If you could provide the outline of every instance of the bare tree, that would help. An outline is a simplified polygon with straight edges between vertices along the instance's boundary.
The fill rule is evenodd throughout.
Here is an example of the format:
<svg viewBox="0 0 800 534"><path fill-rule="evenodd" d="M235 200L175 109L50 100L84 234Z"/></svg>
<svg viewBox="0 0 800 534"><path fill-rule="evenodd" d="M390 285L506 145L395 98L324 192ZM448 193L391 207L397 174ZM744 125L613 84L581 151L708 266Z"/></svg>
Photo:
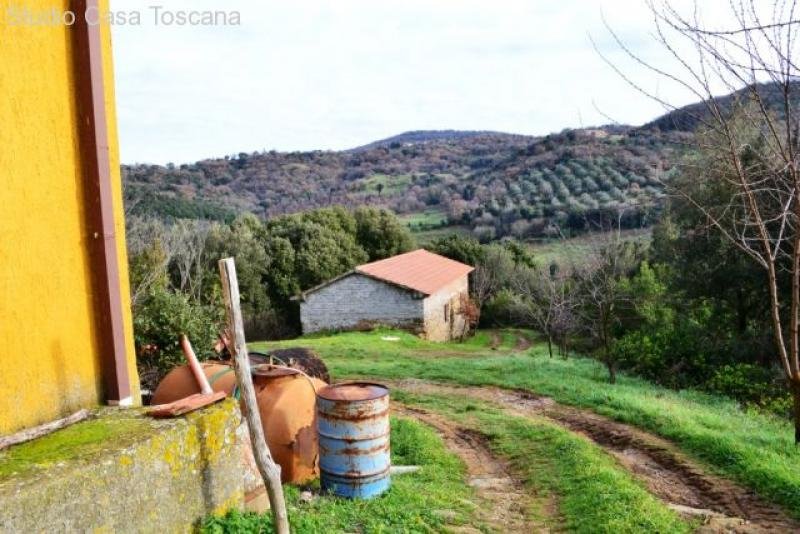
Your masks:
<svg viewBox="0 0 800 534"><path fill-rule="evenodd" d="M532 326L544 334L547 339L549 356L553 358L553 343L557 342L560 348L565 346L567 336L575 329L575 309L576 301L569 278L569 271L564 272L555 269L536 267L531 268L521 267L516 271L511 285L519 296L515 308L515 312L523 322Z"/></svg>
<svg viewBox="0 0 800 534"><path fill-rule="evenodd" d="M196 301L201 298L203 290L204 271L208 263L206 247L211 225L205 221L180 219L170 229L175 247L172 262L178 275L177 289L192 296Z"/></svg>
<svg viewBox="0 0 800 534"><path fill-rule="evenodd" d="M131 216L126 218L126 239L129 258L131 264L130 283L131 302L134 307L154 285L167 278L168 267L174 256L176 247L173 235L167 226L157 219Z"/></svg>
<svg viewBox="0 0 800 534"><path fill-rule="evenodd" d="M611 350L614 338L615 330L621 323L621 311L631 298L626 285L627 278L632 275L639 263L640 257L638 243L623 239L618 219L616 228L607 232L594 234L589 243L582 248L583 260L574 267L574 275L576 282L578 304L576 308L580 326L599 351L599 359L606 365L611 383L616 383L617 363Z"/></svg>
<svg viewBox="0 0 800 534"><path fill-rule="evenodd" d="M475 330L478 325L480 317L480 309L473 299L470 298L468 294L460 294L455 306L451 306L452 313L459 317L459 321L450 321L453 336L460 340L464 340L470 332Z"/></svg>
<svg viewBox="0 0 800 534"><path fill-rule="evenodd" d="M504 248L494 247L487 247L485 256L475 268L471 282L471 295L479 309L502 288L508 284L508 279L515 268L512 257Z"/></svg>
<svg viewBox="0 0 800 534"><path fill-rule="evenodd" d="M688 91L702 102L702 107L687 112L692 122L700 126L697 144L701 154L700 166L690 170L695 180L666 183L667 189L703 213L708 225L720 232L742 252L763 268L770 297L770 314L775 350L794 398L795 442L800 444L800 342L798 324L800 319L800 123L797 108L798 98L797 33L800 28L797 1L777 2L740 1L730 3L731 22L724 25L706 23L697 4L691 14L683 15L668 1L652 1L648 2L655 25L655 38L674 59L675 69L651 63L634 53L609 29L619 45L636 64ZM618 65L609 62L633 87L669 108L673 106L626 75ZM719 99L714 96L721 91L736 91L731 99ZM785 280L788 291L781 291L781 283Z"/></svg>

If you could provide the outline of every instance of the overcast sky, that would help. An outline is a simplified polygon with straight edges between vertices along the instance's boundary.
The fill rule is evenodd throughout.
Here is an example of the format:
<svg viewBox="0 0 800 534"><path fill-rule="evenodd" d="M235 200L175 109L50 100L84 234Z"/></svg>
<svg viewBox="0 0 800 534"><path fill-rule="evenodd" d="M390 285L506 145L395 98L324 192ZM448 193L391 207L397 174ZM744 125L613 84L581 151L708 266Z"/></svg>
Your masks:
<svg viewBox="0 0 800 534"><path fill-rule="evenodd" d="M141 25L117 25L113 27L117 102L123 162L177 163L256 150L346 149L409 130L430 129L492 130L539 135L569 128L609 123L604 114L621 123L640 124L662 114L663 108L634 91L600 59L588 39L590 34L607 57L624 65L648 88L677 103L690 103L691 97L630 66L603 26L601 12L631 48L654 62L666 61L665 53L653 43L647 9L640 0L287 0L163 1L163 10L222 9L239 11L240 25L182 26L155 24L153 11L142 0L111 0L115 12L140 11ZM703 9L718 9L728 1L708 0Z"/></svg>

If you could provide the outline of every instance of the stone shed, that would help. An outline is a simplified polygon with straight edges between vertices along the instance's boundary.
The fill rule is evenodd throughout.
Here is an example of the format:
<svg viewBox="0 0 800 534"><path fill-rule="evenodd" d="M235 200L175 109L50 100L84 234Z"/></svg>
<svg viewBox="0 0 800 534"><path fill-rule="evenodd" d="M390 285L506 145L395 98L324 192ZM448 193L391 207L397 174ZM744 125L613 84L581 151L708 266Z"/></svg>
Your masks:
<svg viewBox="0 0 800 534"><path fill-rule="evenodd" d="M468 275L474 267L419 249L382 260L358 266L351 271L308 290L299 295L302 328L304 333L332 330L349 330L384 325L408 329L432 341L444 341L464 335L467 327L465 318L461 311L468 294Z"/></svg>

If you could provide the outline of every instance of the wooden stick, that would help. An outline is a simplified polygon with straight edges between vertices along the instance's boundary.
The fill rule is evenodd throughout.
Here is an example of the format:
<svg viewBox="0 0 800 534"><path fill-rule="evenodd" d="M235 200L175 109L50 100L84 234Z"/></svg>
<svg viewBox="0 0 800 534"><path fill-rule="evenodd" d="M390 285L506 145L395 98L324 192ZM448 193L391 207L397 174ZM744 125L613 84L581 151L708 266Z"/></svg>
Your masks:
<svg viewBox="0 0 800 534"><path fill-rule="evenodd" d="M24 430L14 434L0 438L0 450L5 448L32 440L86 419L91 415L88 409L83 409L67 417Z"/></svg>
<svg viewBox="0 0 800 534"><path fill-rule="evenodd" d="M256 463L264 481L267 491L273 516L273 523L277 534L289 534L288 516L281 481L281 469L274 461L267 446L253 385L249 359L244 333L243 320L240 307L240 300L237 276L233 257L219 260L219 267L227 315L229 331L232 335L231 349L235 373L244 404L243 412L249 427L251 441Z"/></svg>

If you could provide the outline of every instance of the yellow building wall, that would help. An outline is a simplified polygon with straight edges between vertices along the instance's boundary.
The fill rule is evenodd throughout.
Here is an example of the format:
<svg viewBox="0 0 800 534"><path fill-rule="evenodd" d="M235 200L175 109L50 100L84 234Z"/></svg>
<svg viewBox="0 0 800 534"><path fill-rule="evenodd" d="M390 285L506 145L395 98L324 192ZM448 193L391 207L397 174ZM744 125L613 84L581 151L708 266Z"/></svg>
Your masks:
<svg viewBox="0 0 800 534"><path fill-rule="evenodd" d="M0 170L0 355L0 435L57 418L78 409L104 402L103 388L92 299L92 270L89 260L83 196L83 178L76 120L76 96L71 34L73 30L63 25L8 25L7 8L23 5L33 10L68 9L68 1L39 0L33 1L0 0ZM115 218L125 313L125 332L134 400L139 398L130 313L127 265L114 97L110 30L103 27L106 98L109 127Z"/></svg>

